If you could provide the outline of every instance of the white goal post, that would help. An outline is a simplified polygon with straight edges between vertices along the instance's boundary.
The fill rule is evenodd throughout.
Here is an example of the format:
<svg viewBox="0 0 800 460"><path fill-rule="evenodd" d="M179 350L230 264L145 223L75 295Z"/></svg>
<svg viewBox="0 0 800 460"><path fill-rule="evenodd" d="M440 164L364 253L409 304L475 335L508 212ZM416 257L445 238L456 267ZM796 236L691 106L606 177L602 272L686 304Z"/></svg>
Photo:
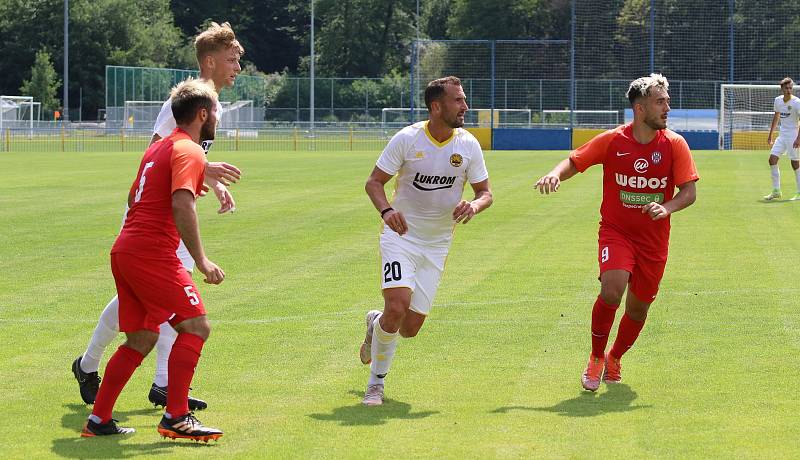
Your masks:
<svg viewBox="0 0 800 460"><path fill-rule="evenodd" d="M9 128L16 128L23 127L28 123L29 131L29 137L33 136L34 109L38 103L35 103L32 96L12 96L0 95L0 151L4 151L6 146L7 138ZM24 119L27 114L27 120Z"/></svg>
<svg viewBox="0 0 800 460"><path fill-rule="evenodd" d="M151 101L132 100L125 101L122 116L122 125L127 129L150 129L152 128L165 101ZM253 100L241 100L234 102L221 101L222 109L222 115L219 128L233 129L240 127L240 123L244 127L251 127L254 120L254 104Z"/></svg>
<svg viewBox="0 0 800 460"><path fill-rule="evenodd" d="M719 149L768 150L767 137L774 113L774 99L782 94L779 84L722 84L720 88L720 101L718 121ZM800 97L800 87L794 87L794 94Z"/></svg>

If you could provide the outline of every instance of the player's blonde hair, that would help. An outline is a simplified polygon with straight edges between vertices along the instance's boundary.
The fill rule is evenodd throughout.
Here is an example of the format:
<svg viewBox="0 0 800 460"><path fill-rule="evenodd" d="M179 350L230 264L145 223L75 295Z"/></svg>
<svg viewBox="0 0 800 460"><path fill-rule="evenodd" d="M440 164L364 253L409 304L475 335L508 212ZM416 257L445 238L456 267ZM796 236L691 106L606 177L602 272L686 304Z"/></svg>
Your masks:
<svg viewBox="0 0 800 460"><path fill-rule="evenodd" d="M195 38L195 50L198 63L206 56L211 53L232 48L236 49L241 57L244 53L244 49L238 41L229 23L225 22L221 25L212 21L209 27Z"/></svg>
<svg viewBox="0 0 800 460"><path fill-rule="evenodd" d="M669 84L667 78L661 74L653 73L648 76L639 78L631 82L626 95L632 106L636 100L642 97L649 97L651 88L658 88L668 92Z"/></svg>
<svg viewBox="0 0 800 460"><path fill-rule="evenodd" d="M780 86L783 86L789 84L794 84L793 79L789 77L786 77L780 81Z"/></svg>
<svg viewBox="0 0 800 460"><path fill-rule="evenodd" d="M210 112L214 110L218 96L213 84L213 82L190 78L175 86L171 91L170 97L173 116L177 124L189 124L194 120L198 110L203 107Z"/></svg>

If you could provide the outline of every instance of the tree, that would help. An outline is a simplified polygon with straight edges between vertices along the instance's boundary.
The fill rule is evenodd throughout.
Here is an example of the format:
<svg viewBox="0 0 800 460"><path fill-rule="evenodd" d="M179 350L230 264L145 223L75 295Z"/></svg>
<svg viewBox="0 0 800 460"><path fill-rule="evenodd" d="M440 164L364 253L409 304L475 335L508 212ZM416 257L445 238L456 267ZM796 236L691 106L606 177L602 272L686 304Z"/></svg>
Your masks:
<svg viewBox="0 0 800 460"><path fill-rule="evenodd" d="M50 111L56 110L60 104L60 100L56 97L58 88L60 87L62 82L58 77L52 63L50 55L44 48L37 52L34 64L31 70L31 76L30 80L24 80L20 90L20 94L32 96L34 100L40 102L43 110Z"/></svg>

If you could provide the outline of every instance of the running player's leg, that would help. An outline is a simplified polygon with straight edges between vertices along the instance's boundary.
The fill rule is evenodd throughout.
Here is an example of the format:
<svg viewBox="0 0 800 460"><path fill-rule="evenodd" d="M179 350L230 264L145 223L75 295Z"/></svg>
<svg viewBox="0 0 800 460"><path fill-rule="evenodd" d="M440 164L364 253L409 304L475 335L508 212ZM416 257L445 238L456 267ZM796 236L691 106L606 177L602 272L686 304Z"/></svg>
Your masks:
<svg viewBox="0 0 800 460"><path fill-rule="evenodd" d="M774 143L767 163L770 164L772 185L772 192L764 197L765 200L770 200L779 199L781 196L780 171L778 164L779 158L785 151L783 140L780 135Z"/></svg>
<svg viewBox="0 0 800 460"><path fill-rule="evenodd" d="M630 274L634 265L634 250L628 241L615 231L607 228L601 228L599 234L598 263L599 262L601 290L592 308L591 327L591 333L592 351L581 379L583 388L594 392L599 388L605 361L605 351L616 313L629 280Z"/></svg>
<svg viewBox="0 0 800 460"><path fill-rule="evenodd" d="M119 301L116 294L108 303L101 314L90 341L85 352L81 357L80 367L83 372L89 373L98 371L100 361L105 350L119 333L119 319L118 315Z"/></svg>
<svg viewBox="0 0 800 460"><path fill-rule="evenodd" d="M98 371L100 361L105 350L119 333L118 318L118 312L119 302L116 294L107 305L101 314L86 351L72 363L72 372L79 384L79 390L83 401L87 404L94 404L100 383Z"/></svg>
<svg viewBox="0 0 800 460"><path fill-rule="evenodd" d="M631 279L626 298L625 312L620 322L616 339L606 358L605 376L603 380L609 383L615 383L621 381L621 358L635 343L645 323L650 306L656 297L666 264L666 253L663 258L654 257L641 251L636 254L636 264L631 275Z"/></svg>

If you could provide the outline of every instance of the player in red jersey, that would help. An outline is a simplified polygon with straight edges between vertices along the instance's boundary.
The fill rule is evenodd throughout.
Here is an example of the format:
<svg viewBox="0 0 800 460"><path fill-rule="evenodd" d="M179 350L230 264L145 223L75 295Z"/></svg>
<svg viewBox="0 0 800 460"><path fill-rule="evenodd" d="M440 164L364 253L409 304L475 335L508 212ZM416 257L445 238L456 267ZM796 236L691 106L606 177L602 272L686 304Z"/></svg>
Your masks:
<svg viewBox="0 0 800 460"><path fill-rule="evenodd" d="M169 376L166 413L157 427L162 436L208 441L222 436L222 431L203 426L189 411L187 398L191 381L203 346L210 333L210 327L203 304L192 279L182 265L175 252L182 239L207 283L218 284L224 280L225 273L206 257L200 238L195 202L197 196L202 193L205 168L205 157L201 142L214 139L217 120L215 113L217 95L213 88L200 80L187 80L171 91L172 111L178 127L168 137L150 146L145 153L128 196L129 211L122 230L111 251L111 266L119 298L119 329L126 333L126 341L117 350L107 364L105 377L100 386L93 410L82 431L84 437L131 433L134 429L118 427L112 417L112 410L117 398L135 370L158 341L160 323L169 321L178 334L169 357Z"/></svg>
<svg viewBox="0 0 800 460"><path fill-rule="evenodd" d="M650 306L656 297L667 260L671 214L690 206L696 199L696 182L699 178L687 143L680 135L667 129L667 117L670 110L667 79L658 73L632 81L627 93L634 115L633 122L602 133L575 151L535 184L543 194L557 191L561 182L596 164L603 164L603 195L599 236L600 293L593 307L591 324L592 348L588 364L582 378L582 385L586 390L597 391L601 380L607 383L621 382L620 359L636 340L644 324ZM620 323L616 339L610 351L605 353L609 332L627 286L625 312Z"/></svg>

